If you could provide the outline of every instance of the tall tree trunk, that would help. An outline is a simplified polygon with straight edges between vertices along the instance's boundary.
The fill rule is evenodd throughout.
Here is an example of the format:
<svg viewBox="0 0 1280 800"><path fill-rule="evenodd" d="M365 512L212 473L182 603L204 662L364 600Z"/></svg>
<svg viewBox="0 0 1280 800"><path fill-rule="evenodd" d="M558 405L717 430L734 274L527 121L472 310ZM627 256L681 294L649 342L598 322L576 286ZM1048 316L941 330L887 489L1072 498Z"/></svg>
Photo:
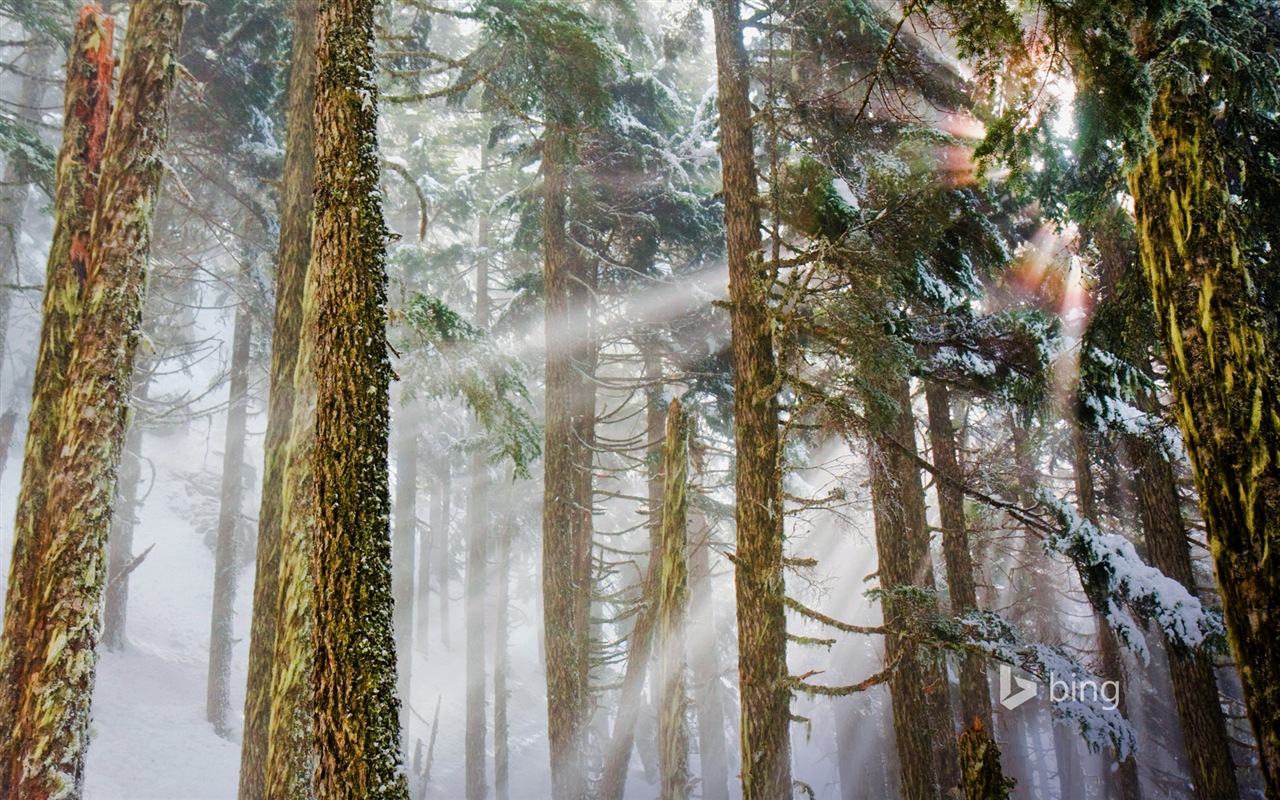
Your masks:
<svg viewBox="0 0 1280 800"><path fill-rule="evenodd" d="M5 684L19 701L3 754L0 796L15 799L79 795L83 786L83 763L89 740L89 706L94 680L105 572L105 548L125 428L151 235L151 219L163 170L161 155L168 131L168 98L177 73L175 53L182 26L182 5L175 0L140 0L131 9L118 94L104 148L82 292L83 303L73 337L64 390L56 408L57 431L48 470L27 479L48 481L48 496L39 520L37 547L28 554L34 571L29 604L16 624L25 626L3 645L25 655L26 669Z"/></svg>
<svg viewBox="0 0 1280 800"><path fill-rule="evenodd" d="M720 670L717 632L711 580L710 553L711 529L704 521L696 527L701 533L691 545L689 556L691 624L691 641L697 643L691 654L691 676L698 728L698 746L701 771L701 789L703 800L728 800L728 763L725 735L725 715L720 687Z"/></svg>
<svg viewBox="0 0 1280 800"><path fill-rule="evenodd" d="M661 581L658 606L656 683L659 694L659 754L661 781L661 800L687 800L690 790L687 672L687 649L685 629L689 601L687 552L690 418L677 400L672 400L667 417L664 456L665 487L663 505L661 563Z"/></svg>
<svg viewBox="0 0 1280 800"><path fill-rule="evenodd" d="M903 631L900 636L886 636L886 659L897 664L889 681L904 796L910 800L939 797L959 783L959 764L955 729L946 674L937 655L920 648L911 638L909 601L899 595L901 587L935 588L926 523L923 489L916 459L915 426L908 381L902 378L889 388L898 407L891 429L874 440L871 455L871 485L884 619L887 627Z"/></svg>
<svg viewBox="0 0 1280 800"><path fill-rule="evenodd" d="M765 273L760 262L761 237L749 84L749 65L743 41L740 0L715 0L713 7L717 63L721 161L729 279L734 385L735 449L736 584L741 708L742 783L744 800L773 800L791 795L790 700L788 684L783 551L784 528L777 371Z"/></svg>
<svg viewBox="0 0 1280 800"><path fill-rule="evenodd" d="M8 158L0 184L0 367L7 349L8 328L13 293L20 282L20 255L19 244L28 204L30 178L20 158L15 154ZM44 79L51 52L47 46L37 46L28 52L17 100L17 116L23 125L32 126L38 125L44 90Z"/></svg>
<svg viewBox="0 0 1280 800"><path fill-rule="evenodd" d="M1118 712L1128 719L1127 700L1130 687L1118 638L1110 626L1099 604L1094 602L1094 614L1099 636L1100 677L1107 681L1114 681L1119 687ZM1073 419L1071 423L1073 462L1073 473L1080 515L1095 524L1099 523L1087 433L1078 420ZM1136 756L1131 755L1112 770L1107 780L1113 795L1121 800L1141 800L1142 795Z"/></svg>
<svg viewBox="0 0 1280 800"><path fill-rule="evenodd" d="M397 691L401 700L400 727L403 737L407 737L410 722L414 625L414 549L417 531L418 421L416 401L404 398L402 392L396 431L395 472L394 527L392 545L394 610L393 614L397 659ZM429 580L425 572L421 580Z"/></svg>
<svg viewBox="0 0 1280 800"><path fill-rule="evenodd" d="M546 329L546 374L543 529L543 560L544 632L547 672L548 721L553 800L579 800L588 794L584 748L590 701L587 605L581 601L590 596L590 544L582 542L583 514L590 516L590 507L581 507L581 468L583 443L579 440L583 376L577 364L584 350L585 287L575 273L573 247L568 236L566 213L569 144L560 132L547 132L543 145L544 274Z"/></svg>
<svg viewBox="0 0 1280 800"><path fill-rule="evenodd" d="M64 130L57 168L58 181L54 207L55 224L48 262L43 303L43 315L14 532L14 542L7 587L3 635L0 641L0 751L6 758L14 751L19 690L38 652L32 648L30 608L47 548L43 515L50 485L50 471L58 452L57 415L71 353L73 333L78 314L103 147L111 111L110 93L114 67L112 52L113 22L95 7L82 9L69 52L65 96ZM0 795L12 796L12 763L0 764Z"/></svg>
<svg viewBox="0 0 1280 800"><path fill-rule="evenodd" d="M936 482L943 542L943 550L949 594L953 613L962 614L977 610L978 606L972 556L966 528L962 476L958 458L947 386L929 380L924 386L929 417L929 434L934 464L947 477ZM974 653L962 657L959 670L960 704L964 728L980 722L983 733L993 730L990 692L984 659ZM998 750L983 750L983 758L999 761Z"/></svg>
<svg viewBox="0 0 1280 800"><path fill-rule="evenodd" d="M141 482L143 425L138 415L148 399L150 372L146 367L136 370L134 394L121 465L118 492L108 539L108 563L102 643L109 650L122 650L126 643L129 579L129 570L133 561L133 537L140 506L138 495Z"/></svg>
<svg viewBox="0 0 1280 800"><path fill-rule="evenodd" d="M230 702L230 672L233 643L233 627L244 480L244 458L248 404L248 377L252 323L248 310L243 303L237 309L234 325L230 371L230 401L226 426L220 509L216 550L206 707L207 717L219 736L229 739L233 733Z"/></svg>
<svg viewBox="0 0 1280 800"><path fill-rule="evenodd" d="M973 563L966 529L962 478L951 414L949 392L945 385L926 380L925 391L929 420L929 435L934 464L945 475L936 482L943 542L943 551L949 592L953 614L964 614L978 609ZM964 783L971 798L974 791L985 797L998 797L1008 793L1000 767L1000 751L990 732L994 730L989 686L984 659L975 653L961 656L959 674L960 704L964 732L959 747Z"/></svg>
<svg viewBox="0 0 1280 800"><path fill-rule="evenodd" d="M1156 97L1149 124L1155 145L1128 176L1138 229L1140 258L1148 279L1175 401L1175 410L1191 460L1222 596L1228 638L1241 674L1245 703L1259 752L1261 770L1269 796L1280 796L1280 648L1274 647L1274 633L1280 625L1280 571L1273 562L1280 549L1280 388L1272 339L1238 243L1230 193L1208 100L1199 93L1188 95L1169 85Z"/></svg>
<svg viewBox="0 0 1280 800"><path fill-rule="evenodd" d="M1218 697L1219 693L1211 654L1190 652L1165 640L1175 707L1182 732L1196 800L1226 800L1240 796L1226 727ZM1180 503L1172 467L1157 445L1139 436L1125 435L1124 443L1134 466L1140 516L1152 565L1181 584L1191 593L1196 593L1189 542L1180 510Z"/></svg>
<svg viewBox="0 0 1280 800"><path fill-rule="evenodd" d="M495 792L497 800L510 800L509 777L510 763L508 709L509 696L508 681L510 638L510 600L509 591L512 538L514 534L514 523L509 506L514 499L510 491L504 491L504 506L507 516L502 525L498 540L496 587L494 674L494 770Z"/></svg>
<svg viewBox="0 0 1280 800"><path fill-rule="evenodd" d="M388 462L390 368L386 335L385 225L380 204L374 48L375 4L374 0L329 0L320 6L317 22L316 151L315 215L303 310L303 336L298 375L316 386L312 497L307 503L287 507L289 528L297 511L312 536L315 622L314 717L317 747L316 796L319 800L408 800L408 788L401 767L393 614Z"/></svg>
<svg viewBox="0 0 1280 800"><path fill-rule="evenodd" d="M426 655L429 649L430 615L430 601L436 534L433 519L431 523L418 529L418 557L417 578L415 588L415 650ZM428 513L434 517L434 508L428 497Z"/></svg>
<svg viewBox="0 0 1280 800"><path fill-rule="evenodd" d="M315 163L314 156L315 17L318 0L294 0L285 153L281 183L280 228L276 261L275 298L262 493L260 503L248 669L239 779L239 800L265 799L269 733L272 715L273 666L276 654L281 590L294 576L282 576L284 484L296 392L294 381L301 331L303 289L310 256Z"/></svg>
<svg viewBox="0 0 1280 800"><path fill-rule="evenodd" d="M437 468L437 478L431 524L435 553L434 559L435 563L439 613L440 639L445 649L451 649L450 638L450 575L452 562L451 541L451 524L452 520L451 503L452 497L451 490L452 480L451 465L447 457L440 459Z"/></svg>
<svg viewBox="0 0 1280 800"><path fill-rule="evenodd" d="M485 747L486 730L485 617L486 574L488 569L487 538L489 523L489 483L487 454L483 448L477 448L470 456L470 492L467 517L467 559L465 580L466 674L465 768L467 800L484 800L487 793ZM489 281L489 221L483 214L477 227L477 243L480 253L476 267L476 292L473 322L481 331L488 327L490 314ZM482 436L483 430L478 419L473 419L470 426L473 437ZM481 170L488 169L488 143L481 148Z"/></svg>

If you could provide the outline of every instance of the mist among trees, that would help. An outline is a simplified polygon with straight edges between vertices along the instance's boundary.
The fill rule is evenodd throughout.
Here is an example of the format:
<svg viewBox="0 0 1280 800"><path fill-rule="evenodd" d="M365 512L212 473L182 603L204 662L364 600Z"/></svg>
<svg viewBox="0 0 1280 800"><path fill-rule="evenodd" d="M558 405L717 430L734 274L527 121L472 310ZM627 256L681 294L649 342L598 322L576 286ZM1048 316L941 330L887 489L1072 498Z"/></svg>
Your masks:
<svg viewBox="0 0 1280 800"><path fill-rule="evenodd" d="M0 573L6 576L0 656L0 798L623 800L1280 798L1280 270L1280 11L1266 0L1035 1L1031 0L290 0L144 0L108 5L0 0Z"/></svg>

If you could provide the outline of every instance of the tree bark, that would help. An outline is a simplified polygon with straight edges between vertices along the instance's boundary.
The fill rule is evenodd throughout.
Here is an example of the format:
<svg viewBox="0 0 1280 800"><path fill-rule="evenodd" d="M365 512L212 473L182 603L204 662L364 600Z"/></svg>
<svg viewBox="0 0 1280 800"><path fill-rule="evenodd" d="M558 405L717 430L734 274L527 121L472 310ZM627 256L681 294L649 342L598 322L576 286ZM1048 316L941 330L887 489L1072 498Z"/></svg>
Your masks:
<svg viewBox="0 0 1280 800"><path fill-rule="evenodd" d="M69 52L66 82L63 140L58 159L53 233L45 284L42 322L17 508L0 653L0 750L7 759L19 744L13 740L20 689L34 660L40 657L29 612L46 550L44 515L50 484L50 471L58 452L58 405L66 385L65 378L71 354L73 332L81 304L81 293L103 148L111 112L111 86L115 62L112 56L113 22L93 6L82 9ZM12 796L12 763L0 763L0 795Z"/></svg>
<svg viewBox="0 0 1280 800"><path fill-rule="evenodd" d="M1226 800L1240 796L1226 727L1220 703L1212 656L1202 652L1190 652L1165 640L1175 707L1181 727L1196 800ZM1196 593L1189 542L1180 510L1181 505L1171 465L1157 445L1141 437L1130 434L1123 439L1134 466L1140 516L1152 565L1181 584L1192 594Z"/></svg>
<svg viewBox="0 0 1280 800"><path fill-rule="evenodd" d="M743 41L740 0L715 0L713 7L717 64L721 154L732 335L736 466L735 479L737 545L735 558L741 709L742 784L744 800L774 800L791 795L790 714L783 563L784 516L781 466L777 368L765 274L760 262L761 237L747 57Z"/></svg>
<svg viewBox="0 0 1280 800"><path fill-rule="evenodd" d="M885 626L902 634L885 637L886 658L896 665L888 682L905 799L912 800L941 797L960 781L954 718L950 707L949 686L938 656L919 647L912 639L910 602L897 594L903 587L935 588L926 522L923 488L914 455L916 447L914 419L907 379L897 379L890 389L898 408L891 429L874 438L870 455L872 500Z"/></svg>
<svg viewBox="0 0 1280 800"><path fill-rule="evenodd" d="M375 5L371 0L332 0L321 5L317 19L316 162L326 167L316 175L312 251L303 306L303 367L316 386L312 498L306 517L314 548L315 624L314 716L317 747L316 798L407 798L407 787L401 770L393 635L387 463L389 366L386 341L385 229L378 192L377 115L373 49Z"/></svg>
<svg viewBox="0 0 1280 800"><path fill-rule="evenodd" d="M237 310L234 325L230 371L230 401L226 426L220 508L216 549L206 706L207 718L219 736L229 739L233 733L230 702L230 672L233 643L233 627L241 522L248 401L248 377L252 323L247 307L242 304Z"/></svg>
<svg viewBox="0 0 1280 800"><path fill-rule="evenodd" d="M584 749L590 702L589 657L590 540L582 535L590 532L590 505L582 506L583 449L582 428L584 377L578 365L586 348L586 289L568 236L566 210L569 145L561 132L548 132L543 143L544 284L546 324L546 383L544 452L543 559L544 631L547 672L548 722L553 800L581 800L588 792Z"/></svg>
<svg viewBox="0 0 1280 800"><path fill-rule="evenodd" d="M975 717L975 721L959 738L959 755L962 767L961 788L966 800L1007 800L1012 782L1004 776L1001 765L1000 754L994 739L986 731L981 721Z"/></svg>
<svg viewBox="0 0 1280 800"><path fill-rule="evenodd" d="M303 306L303 336L298 376L316 387L312 498L301 506L291 504L286 510L289 528L297 511L313 542L315 665L312 681L317 758L315 780L317 800L408 800L408 788L401 767L393 614L388 457L390 368L386 335L385 227L380 202L374 50L375 4L374 0L326 0L320 7L317 22L315 123L317 164L312 249Z"/></svg>
<svg viewBox="0 0 1280 800"><path fill-rule="evenodd" d="M146 368L136 369L134 396L125 441L125 448L120 468L119 486L108 539L108 565L102 643L109 650L116 651L124 649L126 642L129 581L128 569L133 560L133 537L140 506L138 495L141 482L143 424L138 417L147 400L150 376Z"/></svg>
<svg viewBox="0 0 1280 800"><path fill-rule="evenodd" d="M687 552L690 418L677 399L672 401L668 410L664 452L664 490L661 549L661 578L658 602L656 682L659 694L659 749L661 800L687 800L690 793L687 670L687 650L685 630L689 599Z"/></svg>
<svg viewBox="0 0 1280 800"><path fill-rule="evenodd" d="M1170 85L1155 100L1149 124L1155 145L1129 175L1139 239L1139 254L1149 283L1174 396L1176 414L1190 456L1219 581L1228 636L1241 675L1245 701L1268 794L1280 797L1280 650L1273 642L1280 620L1280 571L1273 563L1280 546L1280 392L1271 335L1237 240L1229 189L1208 100L1199 93L1187 95Z"/></svg>
<svg viewBox="0 0 1280 800"><path fill-rule="evenodd" d="M141 0L133 6L123 54L119 89L105 145L85 267L82 304L73 337L64 390L56 408L57 429L48 470L28 478L50 483L29 564L35 571L29 603L17 624L29 626L4 646L25 654L26 670L6 685L18 701L2 760L5 772L0 795L17 799L80 795L83 787L83 763L89 739L89 705L94 680L105 575L105 547L122 448L151 236L151 219L163 169L161 155L168 131L168 97L177 73L175 53L182 26L182 6L175 0Z"/></svg>
<svg viewBox="0 0 1280 800"><path fill-rule="evenodd" d="M949 391L945 385L930 381L924 385L929 418L929 434L934 463L950 480L940 479L936 481L948 588L953 612L958 615L977 610L978 605L974 575L974 567L966 527L962 478L951 415ZM992 730L992 706L984 659L975 653L961 657L959 673L960 702L963 724L967 729L976 720L981 723L981 736ZM984 751L983 759L992 759L991 751ZM998 765L999 757L997 749L993 757Z"/></svg>
<svg viewBox="0 0 1280 800"><path fill-rule="evenodd" d="M262 496L260 501L253 604L239 782L239 800L263 800L266 796L266 776L272 708L273 665L276 653L281 588L293 579L281 575L283 547L283 488L296 394L294 381L301 330L303 288L310 256L315 162L314 154L315 23L317 0L294 0L290 74L287 92L287 134L281 186L280 229L276 261L275 297Z"/></svg>

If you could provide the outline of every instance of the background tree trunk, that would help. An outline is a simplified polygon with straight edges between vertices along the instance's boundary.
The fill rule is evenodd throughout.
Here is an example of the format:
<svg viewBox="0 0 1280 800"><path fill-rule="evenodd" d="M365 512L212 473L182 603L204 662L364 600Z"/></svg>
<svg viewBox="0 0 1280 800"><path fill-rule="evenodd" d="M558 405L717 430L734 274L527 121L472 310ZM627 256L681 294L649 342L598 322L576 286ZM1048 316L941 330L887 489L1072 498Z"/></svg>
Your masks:
<svg viewBox="0 0 1280 800"><path fill-rule="evenodd" d="M225 437L220 509L216 550L206 707L207 718L219 736L229 739L232 735L229 681L233 643L233 623L241 523L248 396L248 377L252 324L248 310L243 303L236 309L230 370L230 398Z"/></svg>
<svg viewBox="0 0 1280 800"><path fill-rule="evenodd" d="M168 133L168 100L177 72L175 53L182 26L182 6L175 0L140 0L131 9L117 97L104 149L85 272L82 309L75 327L64 390L56 408L57 430L48 471L29 478L50 482L37 547L30 554L35 577L25 618L17 621L28 628L5 645L26 654L27 669L8 685L19 701L2 760L6 774L0 795L19 800L82 792L84 756L89 742L89 704L94 681L106 566L105 549L125 429L155 202L163 170L161 155Z"/></svg>
<svg viewBox="0 0 1280 800"><path fill-rule="evenodd" d="M489 522L489 484L487 452L478 447L470 456L470 492L467 517L467 558L465 579L466 671L465 767L467 800L483 800L487 795L485 745L486 733L485 612L486 576L488 568L487 541ZM490 244L488 219L482 215L478 223L477 243L480 253L476 266L476 289L473 322L480 331L488 329L490 313L488 248ZM473 438L483 436L483 430L478 420L473 418L470 425ZM481 150L481 170L488 168L488 143Z"/></svg>
<svg viewBox="0 0 1280 800"><path fill-rule="evenodd" d="M590 549L584 551L582 514L590 515L590 508L580 508L582 443L579 439L583 377L576 362L583 349L583 288L573 266L566 217L567 169L568 144L560 132L548 132L543 142L544 278L546 325L546 376L544 450L543 559L544 631L547 672L548 721L553 800L580 800L588 793L584 748L590 701L588 623L583 597L589 597Z"/></svg>
<svg viewBox="0 0 1280 800"><path fill-rule="evenodd" d="M1115 681L1120 688L1117 708L1121 715L1128 719L1127 698L1130 691L1130 683L1124 666L1120 643L1102 611L1095 602L1094 613L1099 639L1099 677L1108 681ZM1092 474L1088 439L1085 430L1077 419L1071 419L1073 474L1079 508L1082 517L1099 526L1099 520ZM1106 781L1111 788L1112 795L1123 800L1141 800L1142 795L1136 756L1132 755L1107 774Z"/></svg>
<svg viewBox="0 0 1280 800"><path fill-rule="evenodd" d="M402 391L396 425L394 524L392 546L394 610L393 614L397 659L397 691L401 699L400 726L402 737L407 737L411 715L412 664L414 655L414 590L415 542L417 535L418 418L416 401L404 399ZM425 572L421 580L430 580Z"/></svg>
<svg viewBox="0 0 1280 800"><path fill-rule="evenodd" d="M142 443L145 423L139 418L148 398L150 379L149 368L136 369L132 407L125 439L125 447L121 463L117 497L108 538L108 582L105 597L103 636L102 643L108 650L121 651L126 646L129 576L128 570L133 560L133 535L140 507L138 496L142 477Z"/></svg>
<svg viewBox="0 0 1280 800"><path fill-rule="evenodd" d="M497 800L510 800L509 777L510 762L508 708L510 693L508 687L508 671L510 643L510 582L512 538L514 534L514 522L509 514L501 528L498 539L496 590L494 672L494 769L495 793ZM508 502L503 504L504 508L510 508L509 502L513 493L505 490L504 495Z"/></svg>
<svg viewBox="0 0 1280 800"><path fill-rule="evenodd" d="M0 367L7 350L9 321L13 295L20 283L20 255L19 244L28 205L30 177L16 153L9 156L0 183ZM23 66L25 71L18 94L17 118L25 127L36 127L40 122L40 110L45 92L44 80L51 54L47 47L39 46L30 51Z"/></svg>
<svg viewBox="0 0 1280 800"><path fill-rule="evenodd" d="M440 459L438 466L431 525L434 542L437 591L439 614L440 640L446 650L451 649L450 638L450 576L452 563L451 534L452 466L447 457Z"/></svg>
<svg viewBox="0 0 1280 800"><path fill-rule="evenodd" d="M1188 652L1165 639L1175 708L1181 727L1196 800L1227 800L1240 795L1211 655L1201 652ZM1133 463L1142 526L1152 565L1181 584L1192 594L1196 594L1189 542L1180 511L1181 505L1171 464L1157 446L1143 437L1125 435L1124 443Z"/></svg>
<svg viewBox="0 0 1280 800"><path fill-rule="evenodd" d="M783 564L784 515L781 468L777 368L764 273L760 263L758 195L747 62L738 0L715 0L713 7L717 63L720 140L730 298L736 455L735 492L737 543L735 559L741 708L742 783L744 800L774 800L791 796L790 715Z"/></svg>
<svg viewBox="0 0 1280 800"><path fill-rule="evenodd" d="M937 656L922 649L911 639L909 602L897 594L901 587L935 588L925 515L923 489L915 456L916 440L908 380L899 378L890 390L898 408L890 431L875 439L870 455L872 499L885 626L903 631L901 636L886 636L886 658L897 665L889 681L904 797L913 800L939 797L960 781L954 718L950 706L948 681Z"/></svg>
<svg viewBox="0 0 1280 800"><path fill-rule="evenodd" d="M690 640L699 644L692 649L690 662L693 694L698 726L698 747L701 772L701 791L703 800L729 800L728 780L729 774L725 730L725 716L720 686L721 670L719 662L717 629L711 581L710 553L711 549L711 528L703 521L694 527L701 532L689 546L690 592Z"/></svg>
<svg viewBox="0 0 1280 800"><path fill-rule="evenodd" d="M310 259L314 177L314 141L315 21L317 0L294 0L292 18L291 69L287 93L287 128L281 190L279 242L276 257L275 302L262 491L260 503L248 669L239 779L239 800L265 799L268 744L272 713L273 664L277 652L280 592L287 579L282 578L284 483L296 393L294 374L298 362L304 280Z"/></svg>

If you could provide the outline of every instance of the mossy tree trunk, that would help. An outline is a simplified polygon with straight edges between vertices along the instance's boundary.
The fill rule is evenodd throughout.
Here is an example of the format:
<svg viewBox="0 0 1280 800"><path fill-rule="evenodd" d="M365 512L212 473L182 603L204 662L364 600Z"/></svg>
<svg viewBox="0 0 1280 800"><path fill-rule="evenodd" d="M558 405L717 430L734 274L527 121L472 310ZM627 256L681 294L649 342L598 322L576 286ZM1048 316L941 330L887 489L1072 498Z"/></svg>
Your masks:
<svg viewBox="0 0 1280 800"><path fill-rule="evenodd" d="M48 470L25 477L50 483L44 508L39 514L37 545L28 553L33 570L29 604L16 623L27 628L3 645L24 654L25 669L6 685L17 701L12 728L4 747L1 795L10 798L76 797L82 792L84 759L89 741L89 705L93 687L106 568L106 544L125 429L155 203L163 170L161 155L168 133L168 97L178 71L175 54L182 27L183 7L175 0L141 0L131 8L118 93L102 153L101 172L84 266L81 306L72 337L65 386L54 412L56 427Z"/></svg>
<svg viewBox="0 0 1280 800"><path fill-rule="evenodd" d="M717 0L713 3L720 125L720 145L729 284L734 384L736 557L735 562L741 709L742 788L744 800L774 800L791 796L790 693L788 682L783 553L784 527L777 370L772 321L768 306L767 271L762 268L760 226L748 60L744 44L739 0Z"/></svg>
<svg viewBox="0 0 1280 800"><path fill-rule="evenodd" d="M664 456L664 496L662 508L661 577L658 599L656 683L659 700L659 730L660 800L687 800L690 794L687 665L687 648L685 630L689 602L687 553L690 417L677 400L672 400L667 416Z"/></svg>
<svg viewBox="0 0 1280 800"><path fill-rule="evenodd" d="M282 556L283 548L283 486L296 392L294 381L300 339L303 287L310 257L314 176L315 0L294 0L290 74L287 92L287 128L281 190L279 243L276 258L275 297L262 496L260 501L247 681L239 779L239 800L262 800L266 795L266 769L272 709L272 677L279 620Z"/></svg>
<svg viewBox="0 0 1280 800"><path fill-rule="evenodd" d="M15 758L21 744L14 737L21 689L35 660L42 657L30 613L42 563L47 554L44 518L50 484L49 474L58 452L58 408L71 355L74 327L79 315L92 218L111 106L113 22L94 5L82 9L69 51L65 95L63 140L58 159L53 233L45 283L42 324L26 440L6 598L3 637L0 641L0 750L6 759L0 766L0 796L15 797Z"/></svg>
<svg viewBox="0 0 1280 800"><path fill-rule="evenodd" d="M298 381L316 386L310 502L301 507L312 544L315 619L313 687L317 761L315 796L321 800L407 800L408 788L400 766L399 706L396 695L388 466L390 368L386 335L385 227L380 203L374 51L375 3L371 0L322 0L317 18L316 161L312 250L303 303L303 340ZM291 521L299 506L289 505L286 512Z"/></svg>
<svg viewBox="0 0 1280 800"><path fill-rule="evenodd" d="M1175 708L1180 723L1196 800L1226 800L1240 796L1227 730L1220 703L1212 656L1207 653L1187 650L1165 639ZM1194 595L1196 591L1190 547L1172 466L1158 446L1144 438L1130 434L1123 438L1135 470L1134 479L1143 531L1152 565L1181 584Z"/></svg>
<svg viewBox="0 0 1280 800"><path fill-rule="evenodd" d="M1199 94L1186 95L1171 85L1155 99L1149 124L1155 145L1129 174L1130 192L1134 198L1141 261L1148 280L1175 400L1175 411L1191 461L1221 590L1226 625L1233 655L1239 667L1247 709L1268 794L1280 797L1280 648L1275 647L1275 632L1280 626L1280 526L1280 389L1273 340L1237 239L1229 189L1208 100Z"/></svg>
<svg viewBox="0 0 1280 800"><path fill-rule="evenodd" d="M233 734L230 700L230 673L233 642L233 627L245 472L244 455L246 440L250 349L253 320L243 302L237 309L234 323L230 371L229 410L226 424L221 493L215 559L215 571L207 684L206 715L218 736L229 739Z"/></svg>

